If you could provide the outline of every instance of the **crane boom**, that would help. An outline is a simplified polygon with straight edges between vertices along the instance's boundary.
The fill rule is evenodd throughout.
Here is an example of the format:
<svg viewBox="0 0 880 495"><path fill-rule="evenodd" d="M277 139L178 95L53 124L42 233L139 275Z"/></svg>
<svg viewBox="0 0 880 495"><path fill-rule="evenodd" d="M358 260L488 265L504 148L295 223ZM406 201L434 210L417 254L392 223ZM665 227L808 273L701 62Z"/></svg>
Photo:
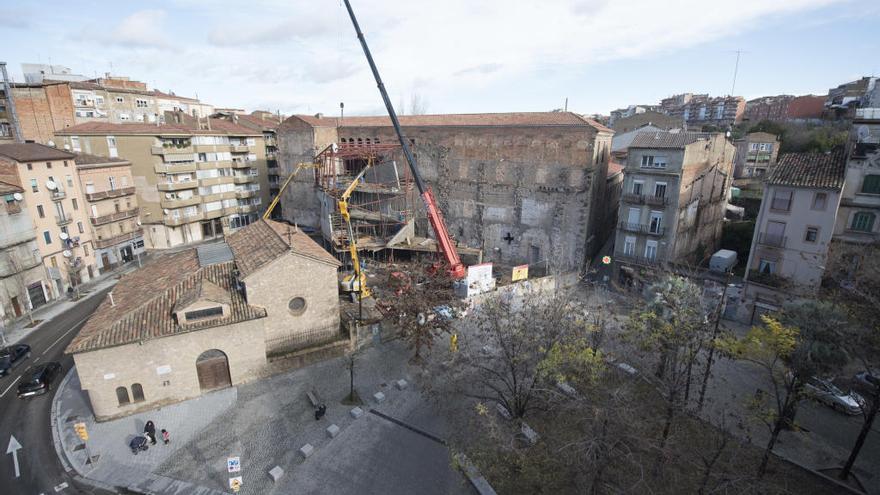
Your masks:
<svg viewBox="0 0 880 495"><path fill-rule="evenodd" d="M344 0L345 5L360 43L364 52L403 151L426 209L428 218L436 237L440 251L448 265L449 274L455 278L462 278L465 273L465 268L461 260L449 234L445 222L439 209L432 191L424 182L417 167L416 162L409 144L403 135L398 118L364 37L352 8L349 0Z"/></svg>
<svg viewBox="0 0 880 495"><path fill-rule="evenodd" d="M366 165L343 193L338 201L338 206L340 214L346 223L349 240L349 250L353 266L354 274L346 277L343 281L343 286L348 290L357 294L358 299L370 297L371 293L366 283L366 277L360 266L360 262L357 251L357 240L353 229L351 223L348 200L367 171L371 167L373 162L371 157Z"/></svg>
<svg viewBox="0 0 880 495"><path fill-rule="evenodd" d="M289 184L301 169L308 167L314 167L314 164L306 163L299 163L291 174L287 178L277 194L265 211L262 218L266 220L270 219L272 212L277 205Z"/></svg>

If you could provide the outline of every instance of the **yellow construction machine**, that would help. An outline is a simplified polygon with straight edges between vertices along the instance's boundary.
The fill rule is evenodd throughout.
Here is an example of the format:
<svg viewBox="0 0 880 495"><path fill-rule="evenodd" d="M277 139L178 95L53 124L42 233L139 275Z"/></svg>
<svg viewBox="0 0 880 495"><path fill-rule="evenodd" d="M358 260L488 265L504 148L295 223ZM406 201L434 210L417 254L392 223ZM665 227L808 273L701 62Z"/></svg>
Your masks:
<svg viewBox="0 0 880 495"><path fill-rule="evenodd" d="M348 292L358 299L370 297L371 293L366 283L366 277L361 267L357 251L357 239L351 224L348 199L355 190L368 169L373 165L373 159L369 158L366 165L354 179L338 200L338 208L341 215L346 224L348 233L348 245L354 272L344 277L340 284L343 291Z"/></svg>

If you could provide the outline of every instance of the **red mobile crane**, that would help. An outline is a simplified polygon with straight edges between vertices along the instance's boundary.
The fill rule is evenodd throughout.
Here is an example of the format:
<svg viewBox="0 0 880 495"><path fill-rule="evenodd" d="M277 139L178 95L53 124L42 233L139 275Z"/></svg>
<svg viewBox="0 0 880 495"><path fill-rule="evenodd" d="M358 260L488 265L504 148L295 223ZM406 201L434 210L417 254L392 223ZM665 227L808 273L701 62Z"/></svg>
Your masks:
<svg viewBox="0 0 880 495"><path fill-rule="evenodd" d="M439 209L432 191L424 182L419 172L409 144L402 132L398 118L382 81L375 63L351 6L349 0L344 0L345 5L376 82L395 131L400 143L426 209L428 218L437 239L439 249L447 265L449 274L457 280L465 276L465 268L449 235L445 222Z"/></svg>

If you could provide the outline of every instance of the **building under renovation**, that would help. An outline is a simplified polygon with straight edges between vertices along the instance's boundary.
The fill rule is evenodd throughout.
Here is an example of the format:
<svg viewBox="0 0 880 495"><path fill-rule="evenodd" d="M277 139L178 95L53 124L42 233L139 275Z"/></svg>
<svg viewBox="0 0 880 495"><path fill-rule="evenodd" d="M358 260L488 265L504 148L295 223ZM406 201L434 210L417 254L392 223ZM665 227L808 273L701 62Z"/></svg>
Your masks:
<svg viewBox="0 0 880 495"><path fill-rule="evenodd" d="M525 264L558 270L578 270L603 242L596 237L613 131L573 112L521 113L402 116L403 131L413 148L421 174L434 191L452 237L467 264L481 259L508 265ZM339 199L346 199L359 251L436 251L436 247L425 212L393 128L388 117L326 117L319 115L289 117L277 131L284 174L299 170L282 196L284 219L317 231L339 252L348 248L349 227L339 212Z"/></svg>

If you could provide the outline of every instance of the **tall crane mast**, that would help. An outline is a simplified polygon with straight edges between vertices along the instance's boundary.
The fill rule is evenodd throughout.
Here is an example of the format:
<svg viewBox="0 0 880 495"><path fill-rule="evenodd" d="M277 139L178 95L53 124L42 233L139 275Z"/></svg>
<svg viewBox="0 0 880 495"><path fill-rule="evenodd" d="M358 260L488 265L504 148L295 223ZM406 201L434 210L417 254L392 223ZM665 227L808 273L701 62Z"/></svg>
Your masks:
<svg viewBox="0 0 880 495"><path fill-rule="evenodd" d="M399 121L390 99L354 13L349 0L344 0L345 5L381 95L399 141L427 212L427 216L434 232L441 253L447 265L448 273L454 278L459 279L465 275L465 268L461 260L449 234L445 222L439 209L432 191L424 182L420 174L409 143L403 135Z"/></svg>

